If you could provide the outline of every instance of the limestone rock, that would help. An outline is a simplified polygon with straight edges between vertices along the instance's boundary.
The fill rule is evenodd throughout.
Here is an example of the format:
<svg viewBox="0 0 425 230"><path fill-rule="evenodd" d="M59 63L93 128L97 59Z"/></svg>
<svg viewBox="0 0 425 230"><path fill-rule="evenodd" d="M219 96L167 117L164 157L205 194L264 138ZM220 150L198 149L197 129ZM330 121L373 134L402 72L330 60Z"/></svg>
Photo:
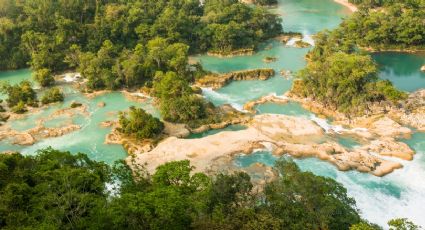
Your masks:
<svg viewBox="0 0 425 230"><path fill-rule="evenodd" d="M363 149L373 152L377 153L384 156L388 156L400 158L406 160L412 160L415 152L406 144L401 142L396 141L392 138L382 138L384 139L373 140L370 144L363 147Z"/></svg>
<svg viewBox="0 0 425 230"><path fill-rule="evenodd" d="M207 75L201 78L196 81L196 86L208 88L218 89L228 84L233 81L250 80L267 80L275 75L275 71L272 69L257 69L253 70L240 71L232 72L220 75L221 74L213 74Z"/></svg>
<svg viewBox="0 0 425 230"><path fill-rule="evenodd" d="M384 117L372 123L370 128L369 129L376 134L381 136L392 137L407 136L411 134L413 132L408 128L404 127L399 124L391 119L387 117Z"/></svg>
<svg viewBox="0 0 425 230"><path fill-rule="evenodd" d="M168 122L164 122L164 133L170 136L181 137L179 138L187 137L189 134L190 136L190 131L187 129L185 124L177 124Z"/></svg>

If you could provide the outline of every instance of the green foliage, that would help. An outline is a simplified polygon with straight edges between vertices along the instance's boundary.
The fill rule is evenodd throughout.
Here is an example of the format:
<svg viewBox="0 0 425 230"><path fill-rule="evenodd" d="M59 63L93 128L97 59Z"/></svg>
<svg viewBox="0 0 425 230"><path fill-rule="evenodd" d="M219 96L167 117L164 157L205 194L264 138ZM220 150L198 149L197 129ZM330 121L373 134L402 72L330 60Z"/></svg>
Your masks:
<svg viewBox="0 0 425 230"><path fill-rule="evenodd" d="M424 3L420 1L422 0L349 0L351 3L359 5L362 7L369 8L374 8L386 6L390 6L396 4L403 4L407 6L413 7L417 7Z"/></svg>
<svg viewBox="0 0 425 230"><path fill-rule="evenodd" d="M306 55L310 62L306 68L299 73L301 81L295 82L292 92L305 97L310 97L322 103L327 107L335 109L347 114L353 113L361 115L367 110L371 102L388 101L394 103L407 98L407 94L396 89L389 80L378 80L376 67L371 57L363 55L355 46L389 49L418 48L424 46L425 31L420 18L424 14L423 7L419 9L422 3L414 1L368 1L360 1L352 1L357 4L379 6L383 8L377 9L369 9L365 7L346 20L336 29L332 31L325 31L318 34L315 39L315 47Z"/></svg>
<svg viewBox="0 0 425 230"><path fill-rule="evenodd" d="M31 83L28 81L23 81L18 84L14 85L11 85L7 83L2 85L1 90L1 92L7 95L7 97L6 101L9 107L17 107L13 110L19 111L23 111L22 108L26 105L35 106L33 107L37 106L37 96L36 92L32 89Z"/></svg>
<svg viewBox="0 0 425 230"><path fill-rule="evenodd" d="M119 122L121 127L119 130L123 133L129 135L133 135L139 139L152 138L156 137L162 133L164 126L162 122L158 119L147 113L141 108L130 107L129 113L121 113L120 115Z"/></svg>
<svg viewBox="0 0 425 230"><path fill-rule="evenodd" d="M197 0L180 1L176 0L152 0L144 1L140 0L122 1L117 0L103 1L43 1L35 0L27 1L3 0L0 15L0 69L17 68L24 67L27 61L34 70L47 68L55 72L75 66L76 62L70 63L66 56L74 51L75 46L79 46L82 52L88 52L96 54L107 39L117 47L119 55L126 50L132 50L138 45L147 46L149 41L154 40L158 37L164 38L169 45L181 43L180 47L175 47L180 56L185 57L181 52L190 48L191 53L204 52L210 50L222 50L255 47L261 42L278 34L283 30L278 16L274 15L259 7L253 8L237 1L225 1L209 0L202 4ZM220 42L212 41L221 36L225 39L219 38ZM178 68L179 63L173 63L174 68ZM176 71L176 69L167 69L162 71Z"/></svg>
<svg viewBox="0 0 425 230"><path fill-rule="evenodd" d="M24 102L23 101L19 101L17 104L12 107L11 106L11 110L13 113L22 114L26 112L27 112L27 110Z"/></svg>
<svg viewBox="0 0 425 230"><path fill-rule="evenodd" d="M5 13L11 13L7 11L14 6L8 6L6 1L0 2L2 9L1 8L2 13L0 13L0 70L11 69L16 69L20 68L25 67L27 62L29 58L27 54L20 47L20 35L22 32L22 27L16 24L13 19L7 17L1 16Z"/></svg>
<svg viewBox="0 0 425 230"><path fill-rule="evenodd" d="M327 30L320 32L316 35L315 40L315 45L311 51L307 54L307 58L311 61L322 61L333 54L338 52L342 52L350 54L355 52L355 45L352 41L340 38L341 35L339 30L328 31Z"/></svg>
<svg viewBox="0 0 425 230"><path fill-rule="evenodd" d="M62 152L51 149L46 149L38 152L38 156L23 156L19 154L5 155L0 155L0 228L13 229L19 228L36 229L83 229L92 226L97 211L105 207L107 191L105 183L110 181L110 171L108 165L91 161L86 155L80 154L73 156L67 152Z"/></svg>
<svg viewBox="0 0 425 230"><path fill-rule="evenodd" d="M413 0L405 1L397 1L372 1L368 3L351 17L345 20L341 25L339 29L345 39L350 40L363 47L370 47L376 49L425 49L425 27L423 22L423 18L425 14L425 2ZM378 10L370 7L381 6Z"/></svg>
<svg viewBox="0 0 425 230"><path fill-rule="evenodd" d="M391 227L388 229L393 230L419 230L420 228L412 222L405 218L400 218L398 219L393 219L388 222L388 225Z"/></svg>
<svg viewBox="0 0 425 230"><path fill-rule="evenodd" d="M352 230L382 230L382 228L376 225L366 222L363 221L357 224L352 225L349 229Z"/></svg>
<svg viewBox="0 0 425 230"><path fill-rule="evenodd" d="M283 226L292 229L347 229L352 225L359 222L360 218L355 208L355 203L354 199L348 197L346 189L340 184L329 178L317 176L309 172L301 172L294 162L286 160L282 160L277 162L275 166L281 175L277 180L267 185L265 191L267 209L275 216L283 220Z"/></svg>
<svg viewBox="0 0 425 230"><path fill-rule="evenodd" d="M378 81L374 87L375 87L376 92L375 94L379 97L381 94L384 98L384 100L389 100L395 102L402 99L407 99L408 96L407 93L397 90L389 80L380 80L382 81Z"/></svg>
<svg viewBox="0 0 425 230"><path fill-rule="evenodd" d="M269 6L278 4L278 0L256 0L254 1L255 3L256 4L264 6Z"/></svg>
<svg viewBox="0 0 425 230"><path fill-rule="evenodd" d="M187 122L204 118L207 116L205 108L205 101L197 95L194 94L187 80L181 77L174 72L169 72L165 73L159 72L156 75L153 87L154 89L154 95L160 99L160 108L162 116L166 120L174 122Z"/></svg>
<svg viewBox="0 0 425 230"><path fill-rule="evenodd" d="M83 106L82 105L82 103L76 102L72 102L70 106L71 108L75 108Z"/></svg>
<svg viewBox="0 0 425 230"><path fill-rule="evenodd" d="M44 69L39 69L34 72L33 75L34 80L39 83L42 87L45 87L53 85L55 82L55 81L52 74L50 70L46 68L42 68Z"/></svg>
<svg viewBox="0 0 425 230"><path fill-rule="evenodd" d="M354 109L365 109L358 106L364 106L368 99L367 96L370 93L366 91L365 85L376 82L377 78L377 70L375 65L369 56L363 56L355 54L336 53L323 60L325 61L312 62L308 64L307 68L300 72L300 76L303 82L303 88L301 94L310 97L323 103L327 106L331 106L340 111L344 112L348 112Z"/></svg>
<svg viewBox="0 0 425 230"><path fill-rule="evenodd" d="M416 225L412 222L405 218L400 218L396 219L393 219L389 221L388 222L388 229L393 230L417 230L421 229L420 227ZM365 222L361 222L352 226L351 225L350 230L381 230L382 228L374 224L369 223Z"/></svg>
<svg viewBox="0 0 425 230"><path fill-rule="evenodd" d="M57 87L53 87L53 88L48 89L44 94L41 100L42 104L48 104L57 102L61 102L64 101L64 95L62 91L58 88Z"/></svg>
<svg viewBox="0 0 425 230"><path fill-rule="evenodd" d="M381 101L386 100L396 102L406 98L406 94L398 90L388 81L379 80L377 76L377 68L371 57L354 53L350 54L342 52L332 52L324 57L319 56L316 61L311 61L306 68L299 72L299 76L301 80L298 86L293 88L293 92L305 97L310 97L324 104L326 107L335 109L346 114L353 113L362 115L367 108L369 102Z"/></svg>
<svg viewBox="0 0 425 230"><path fill-rule="evenodd" d="M105 164L93 161L83 154L72 155L68 152L62 152L49 148L38 151L37 155L24 156L19 154L0 155L0 228L5 229L247 229L251 230L264 229L331 229L372 230L381 228L360 219L354 206L354 200L348 197L344 187L330 178L316 176L308 172L301 172L294 162L283 159L278 162L276 168L279 174L276 180L266 185L265 190L254 190L249 175L242 172L231 174L220 174L210 177L202 173L196 173L188 160L167 163L158 167L152 175L147 172L145 168L133 164L131 169L124 161L119 162L112 168ZM404 218L390 221L391 230L412 230L417 229L414 224Z"/></svg>

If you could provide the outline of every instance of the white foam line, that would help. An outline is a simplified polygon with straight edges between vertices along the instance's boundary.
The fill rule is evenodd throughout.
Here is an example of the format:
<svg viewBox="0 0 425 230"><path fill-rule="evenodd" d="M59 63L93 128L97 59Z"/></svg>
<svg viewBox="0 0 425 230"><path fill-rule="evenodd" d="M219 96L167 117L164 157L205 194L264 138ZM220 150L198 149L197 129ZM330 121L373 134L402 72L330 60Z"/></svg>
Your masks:
<svg viewBox="0 0 425 230"><path fill-rule="evenodd" d="M325 119L320 118L314 115L312 115L311 114L310 119L316 123L325 130L326 133L330 133L332 131L339 134L344 131L348 131L348 130L344 128L340 125L333 125L329 124L327 120Z"/></svg>
<svg viewBox="0 0 425 230"><path fill-rule="evenodd" d="M234 102L230 96L223 94L220 93L216 91L211 88L201 88L202 92L205 98L206 95L211 97L214 98L224 101L229 104L235 109L241 112L248 112L242 108L244 106L238 103Z"/></svg>

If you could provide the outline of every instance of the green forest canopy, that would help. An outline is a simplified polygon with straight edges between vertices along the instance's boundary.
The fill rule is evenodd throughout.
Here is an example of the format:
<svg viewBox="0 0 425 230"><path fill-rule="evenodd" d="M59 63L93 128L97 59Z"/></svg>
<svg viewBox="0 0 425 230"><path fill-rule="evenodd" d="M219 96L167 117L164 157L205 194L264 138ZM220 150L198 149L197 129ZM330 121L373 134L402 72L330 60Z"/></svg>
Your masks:
<svg viewBox="0 0 425 230"><path fill-rule="evenodd" d="M406 98L406 93L397 90L389 80L379 80L376 65L370 56L358 48L387 49L398 49L423 50L425 46L425 22L423 18L425 14L425 2L420 0L398 1L352 1L360 6L360 10L342 22L339 27L331 31L320 32L315 39L315 46L307 55L309 62L306 68L299 72L299 80L295 82L292 92L300 96L312 98L322 103L329 108L336 109L346 114L363 115L371 103L384 101L395 103Z"/></svg>
<svg viewBox="0 0 425 230"><path fill-rule="evenodd" d="M104 1L90 0L86 1L72 0L29 0L25 1L9 0L0 0L0 69L14 69L24 67L28 61L34 70L45 68L50 69L54 72L71 67L63 60L73 45L80 46L83 52L97 53L107 39L115 45L118 53L126 49L131 51L138 45L146 46L149 41L158 37L165 38L168 44L179 43L186 44L190 49L190 53L204 52L210 50L224 52L244 48L254 48L263 40L274 36L280 33L282 29L279 17L268 12L261 7L251 7L234 0L206 0L203 5L197 0L132 0L128 1L112 0Z"/></svg>
<svg viewBox="0 0 425 230"><path fill-rule="evenodd" d="M377 50L396 49L425 50L425 21L423 20L425 16L425 1L421 0L406 0L388 1L382 0L368 1L361 1L357 0L353 2L361 2L360 10L347 19L343 21L339 28L341 37L347 40L350 40L362 47L377 49Z"/></svg>
<svg viewBox="0 0 425 230"><path fill-rule="evenodd" d="M0 229L165 229L246 229L257 230L282 229L311 230L328 229L375 230L380 228L361 219L355 206L355 201L347 195L347 190L340 184L329 178L317 176L309 172L301 172L295 163L288 159L283 158L277 162L275 168L280 176L259 191L255 189L248 174L241 172L230 174L220 174L210 177L202 173L194 173L189 161L170 162L158 167L152 176L142 167L135 167L133 172L124 162L117 162L114 167L91 160L84 154L73 155L50 148L38 151L37 155L5 154L0 155ZM416 230L415 225L405 219L396 219L389 223L398 230Z"/></svg>
<svg viewBox="0 0 425 230"><path fill-rule="evenodd" d="M195 78L204 72L200 65L189 69L188 60L189 54L211 51L224 53L239 49L256 48L259 43L282 33L281 19L260 6L254 7L243 4L236 0L206 0L203 5L197 0L132 0L128 1L114 0L101 1L95 0L82 1L78 0L30 0L26 1L8 0L0 0L0 70L22 68L29 64L34 73L34 79L42 86L54 86L53 74L68 69L75 69L88 80L86 86L88 91L106 89L133 88L141 86L152 87L161 72L168 76L173 76L171 83L183 82L186 89ZM165 120L176 122L184 122L208 118L205 101L189 91L175 93L180 96L160 97L161 112ZM28 102L26 95L21 95L15 106L19 103L17 110L25 111L26 105L36 105ZM13 92L8 90L10 99Z"/></svg>

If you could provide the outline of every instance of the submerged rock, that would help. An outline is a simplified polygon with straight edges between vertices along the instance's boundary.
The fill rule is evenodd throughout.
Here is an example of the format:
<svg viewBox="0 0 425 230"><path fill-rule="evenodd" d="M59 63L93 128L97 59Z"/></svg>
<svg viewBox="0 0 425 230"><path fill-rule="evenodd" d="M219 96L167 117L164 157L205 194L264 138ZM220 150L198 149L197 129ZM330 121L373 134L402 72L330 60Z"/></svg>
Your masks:
<svg viewBox="0 0 425 230"><path fill-rule="evenodd" d="M72 102L70 106L70 108L75 108L83 106L82 105L82 103L76 102Z"/></svg>
<svg viewBox="0 0 425 230"><path fill-rule="evenodd" d="M311 46L312 45L308 43L301 40L299 40L294 43L294 47L299 48L307 48Z"/></svg>
<svg viewBox="0 0 425 230"><path fill-rule="evenodd" d="M263 59L263 62L268 63L274 62L278 60L276 57L268 57L270 56L266 57Z"/></svg>
<svg viewBox="0 0 425 230"><path fill-rule="evenodd" d="M281 69L283 70L280 71L280 75L286 78L287 79L291 79L292 77L292 71L288 70Z"/></svg>

